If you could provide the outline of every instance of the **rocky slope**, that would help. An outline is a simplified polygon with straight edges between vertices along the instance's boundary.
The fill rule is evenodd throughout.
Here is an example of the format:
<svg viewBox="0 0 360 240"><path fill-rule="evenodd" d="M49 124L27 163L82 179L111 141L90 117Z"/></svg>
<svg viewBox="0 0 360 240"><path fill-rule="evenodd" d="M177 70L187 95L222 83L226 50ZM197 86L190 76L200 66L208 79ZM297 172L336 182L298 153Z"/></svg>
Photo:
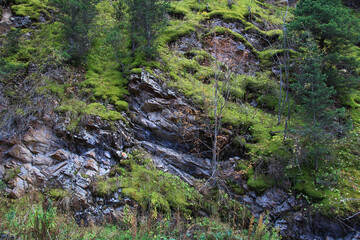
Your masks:
<svg viewBox="0 0 360 240"><path fill-rule="evenodd" d="M26 119L26 125L18 132L14 123L0 133L0 177L6 184L5 191L10 198L19 198L34 190L52 195L61 194L65 191L67 200L62 202L74 213L75 220L86 224L90 222L103 223L104 219L122 220L125 205L133 207L138 203L123 192L121 186L105 196L99 194L95 187L99 179L108 179L114 172L114 168L127 159L135 149L141 149L152 159L157 168L176 175L191 185L195 185L199 179L208 179L211 174L210 153L193 154L199 144L190 137L188 132L199 134L204 142L210 143L208 133L198 124L206 121L201 114L204 110L194 97L189 97L183 83L167 82L166 70L154 68L150 71L144 67L140 72L133 71L128 77L128 94L125 98L129 106L127 111L117 112L116 120L105 119L98 114L85 114L77 124L76 130L69 128L73 120L66 111L60 111L62 104L58 97L52 96L46 100L50 106L43 110L41 114L31 116ZM286 239L360 239L360 227L357 221L341 221L306 209L311 206L309 199L303 195L288 191L274 184L259 186L248 183L253 176L246 176L247 172L239 168L239 163L245 163L247 148L237 147L233 143L222 157L219 175L226 180L229 194L235 200L249 207L253 216L257 218L264 214ZM205 23L201 21L199 28L208 30L218 27L225 28L232 31L232 38L218 31L217 35L206 42L194 33L189 34L170 44L169 49L175 54L183 54L179 62L181 66L185 54L190 62L194 57L189 53L194 50L205 51L214 57L217 43L225 47L220 58L239 63L231 69L238 74L256 76L262 68L260 55L265 52L268 42L258 37L256 32L246 32L242 22L227 22L215 17ZM254 83L249 80L243 100L249 103L246 108L250 111L265 105L265 110L255 110L266 116L269 102L262 101L259 97L267 84ZM12 16L9 8L5 8L0 25L0 33L5 34L11 26L25 28L34 25L30 17ZM13 108L13 103L5 91L0 91L0 112ZM47 68L41 74L52 79L67 78L66 71ZM246 129L240 135L250 147L256 144L256 132L251 133ZM236 137L237 131L228 124L225 128L229 139ZM257 123L253 114L251 121L254 126L263 125L263 121L268 122L269 118ZM107 111L114 111L114 104L103 103ZM76 94L80 85L67 90ZM233 33L243 36L242 42L236 37ZM200 65L204 67L208 65L206 58ZM273 67L271 75L277 75L277 69ZM71 80L81 82L81 77L75 77ZM190 88L197 88L195 83ZM46 21L45 17L38 22ZM357 4L349 1L350 5Z"/></svg>

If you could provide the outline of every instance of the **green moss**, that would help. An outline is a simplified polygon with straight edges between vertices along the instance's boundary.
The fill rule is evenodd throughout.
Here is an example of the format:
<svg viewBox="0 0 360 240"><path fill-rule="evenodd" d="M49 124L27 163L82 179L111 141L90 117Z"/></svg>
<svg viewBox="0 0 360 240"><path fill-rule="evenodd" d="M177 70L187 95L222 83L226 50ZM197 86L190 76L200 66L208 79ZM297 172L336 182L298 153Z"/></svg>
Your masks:
<svg viewBox="0 0 360 240"><path fill-rule="evenodd" d="M114 111L109 111L105 106L100 103L92 103L88 105L87 105L85 109L84 108L84 113L91 115L98 116L105 120L116 121L122 119L124 119L122 115L118 112Z"/></svg>
<svg viewBox="0 0 360 240"><path fill-rule="evenodd" d="M128 159L123 161L120 165L112 168L110 175L113 177L106 179L101 179L95 183L95 191L96 195L104 197L108 196L121 187L123 195L130 197L138 202L140 206L146 209L149 207L154 210L168 212L172 209L179 209L183 211L188 211L188 207L197 199L198 193L187 184L175 176L156 169L150 160L145 158L143 154L135 151L132 155L128 154ZM118 173L120 177L115 177ZM125 168L128 168L127 172Z"/></svg>
<svg viewBox="0 0 360 240"><path fill-rule="evenodd" d="M132 69L131 69L130 73L133 74L141 74L142 70L142 68L134 68Z"/></svg>
<svg viewBox="0 0 360 240"><path fill-rule="evenodd" d="M20 174L20 167L17 166L17 167L12 168L7 170L5 174L4 181L7 182L8 182L13 179L19 174Z"/></svg>
<svg viewBox="0 0 360 240"><path fill-rule="evenodd" d="M50 197L55 200L60 200L67 196L69 196L69 194L66 190L62 189L51 189L49 192Z"/></svg>
<svg viewBox="0 0 360 240"><path fill-rule="evenodd" d="M90 176L84 173L82 173L80 174L82 178L88 178L86 179L90 178ZM76 175L76 174L75 173L75 175Z"/></svg>
<svg viewBox="0 0 360 240"><path fill-rule="evenodd" d="M260 52L258 52L258 56L262 65L262 66L267 67L271 66L277 61L278 61L277 57L282 57L284 53L284 50L282 49L268 49ZM298 55L298 53L292 50L289 51L290 56L294 56Z"/></svg>
<svg viewBox="0 0 360 240"><path fill-rule="evenodd" d="M75 99L71 99L69 100L63 101L61 105L56 110L65 113L70 113L72 117L72 122L68 125L69 129L67 130L74 130L78 124L81 118L84 114L86 114L94 116L98 116L104 120L114 121L121 120L125 121L124 117L119 112L115 111L108 110L105 106L100 103L94 103L88 104L82 101L77 100Z"/></svg>
<svg viewBox="0 0 360 240"><path fill-rule="evenodd" d="M240 171L246 179L248 179L254 175L254 169L252 165L251 164L247 164L241 160L235 167L236 172L237 171Z"/></svg>
<svg viewBox="0 0 360 240"><path fill-rule="evenodd" d="M356 109L360 107L360 91L356 90L355 90L351 93L342 95L341 97L341 101L343 105L350 107L354 109Z"/></svg>
<svg viewBox="0 0 360 240"><path fill-rule="evenodd" d="M258 175L254 175L249 178L247 184L249 188L249 189L253 190L258 193L262 193L263 192L274 185L273 181L268 179L265 175L261 174L256 174Z"/></svg>
<svg viewBox="0 0 360 240"><path fill-rule="evenodd" d="M197 25L191 22L185 22L181 20L174 20L170 22L170 26L166 28L165 32L164 33L160 38L160 42L168 44L174 42L181 37L188 35L192 32L194 32Z"/></svg>
<svg viewBox="0 0 360 240"><path fill-rule="evenodd" d="M97 196L106 197L118 190L121 186L122 178L120 177L114 177L103 180L101 180L95 183L95 193Z"/></svg>
<svg viewBox="0 0 360 240"><path fill-rule="evenodd" d="M136 200L143 208L151 207L151 208L168 212L172 209L179 209L183 211L188 211L188 207L191 206L191 202L197 198L197 193L186 183L181 180L177 177L167 173L154 169L145 166L141 166L133 164L131 167L131 171L125 174L123 193L128 196Z"/></svg>
<svg viewBox="0 0 360 240"><path fill-rule="evenodd" d="M17 15L22 16L30 16L31 19L35 20L39 20L40 14L42 11L45 15L50 16L50 15L47 10L49 10L49 8L47 4L49 2L46 0L15 0L15 4L11 7L12 11Z"/></svg>

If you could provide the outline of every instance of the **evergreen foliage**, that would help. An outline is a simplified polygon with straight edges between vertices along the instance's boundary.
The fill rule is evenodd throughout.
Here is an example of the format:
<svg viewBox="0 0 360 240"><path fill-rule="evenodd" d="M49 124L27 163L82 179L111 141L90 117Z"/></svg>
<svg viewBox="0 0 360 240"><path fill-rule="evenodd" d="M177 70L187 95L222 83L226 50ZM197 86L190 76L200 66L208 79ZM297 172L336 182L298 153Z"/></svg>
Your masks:
<svg viewBox="0 0 360 240"><path fill-rule="evenodd" d="M169 6L169 0L125 0L128 7L127 10L129 17L128 31L131 39L131 48L133 54L139 48L144 51L148 56L152 56L156 48L156 40L159 34L165 25L167 21L165 14Z"/></svg>
<svg viewBox="0 0 360 240"><path fill-rule="evenodd" d="M94 19L97 13L96 4L101 0L50 0L51 3L59 10L58 15L59 20L63 25L63 29L66 37L67 43L66 52L68 59L76 65L80 64L84 61L89 49L91 44L91 38L88 33L93 26Z"/></svg>
<svg viewBox="0 0 360 240"><path fill-rule="evenodd" d="M326 1L328 0L302 0L297 6L294 12L295 19L288 26L289 31L298 32L304 38L313 37L318 45L320 50L324 55L323 62L321 65L322 73L327 75L326 84L334 87L338 96L347 92L359 82L360 78L354 71L359 67L359 63L352 57L345 54L344 53L351 45L357 43L359 39L360 25L360 21L351 13L349 9L343 6L341 0Z"/></svg>
<svg viewBox="0 0 360 240"><path fill-rule="evenodd" d="M298 60L299 68L296 74L296 82L292 84L292 88L296 93L296 97L299 104L299 115L302 122L302 126L296 128L296 132L302 137L308 151L304 154L309 159L315 159L315 169L318 170L318 163L328 151L329 140L333 139L335 137L336 133L340 131L341 127L338 123L339 117L344 116L344 109L334 109L333 104L334 102L332 98L335 93L334 88L326 85L327 76L321 72L322 57L316 45L309 39L302 53L302 58Z"/></svg>
<svg viewBox="0 0 360 240"><path fill-rule="evenodd" d="M350 10L342 5L341 0L334 0L330 1L326 0L302 0L297 6L294 12L295 18L289 25L290 30L301 31L310 31L319 45L321 50L329 49L333 50L349 43L355 43L359 35L359 20L351 14Z"/></svg>

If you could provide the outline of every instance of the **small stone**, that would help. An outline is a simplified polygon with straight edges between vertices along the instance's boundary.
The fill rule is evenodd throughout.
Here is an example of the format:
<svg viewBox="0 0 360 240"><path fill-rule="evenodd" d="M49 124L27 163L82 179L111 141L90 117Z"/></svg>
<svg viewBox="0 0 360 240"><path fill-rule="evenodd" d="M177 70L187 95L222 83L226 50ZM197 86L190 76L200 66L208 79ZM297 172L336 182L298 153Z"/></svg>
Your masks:
<svg viewBox="0 0 360 240"><path fill-rule="evenodd" d="M85 168L92 170L97 171L99 170L97 162L93 159L89 158L91 159L88 159L87 164L86 162Z"/></svg>
<svg viewBox="0 0 360 240"><path fill-rule="evenodd" d="M106 157L109 159L111 158L111 154L107 151L106 150L104 154L105 156Z"/></svg>
<svg viewBox="0 0 360 240"><path fill-rule="evenodd" d="M96 156L96 154L94 150L92 150L88 151L86 154L85 152L85 156L91 158L95 160L97 159Z"/></svg>
<svg viewBox="0 0 360 240"><path fill-rule="evenodd" d="M80 177L76 179L76 184L82 188L84 189L88 188L90 184L90 180L83 178Z"/></svg>
<svg viewBox="0 0 360 240"><path fill-rule="evenodd" d="M62 162L60 163L59 163L44 170L42 170L46 173L44 174L55 176L55 177L59 175L60 171L64 166L65 168L68 163L66 162Z"/></svg>
<svg viewBox="0 0 360 240"><path fill-rule="evenodd" d="M243 199L243 201L247 204L253 204L254 200L250 197L246 195Z"/></svg>
<svg viewBox="0 0 360 240"><path fill-rule="evenodd" d="M287 202L284 202L284 203L277 207L271 212L272 214L278 216L276 215L281 215L291 210L291 208Z"/></svg>
<svg viewBox="0 0 360 240"><path fill-rule="evenodd" d="M69 159L70 155L70 153L63 149L60 149L58 150L49 156L52 158L59 161L65 161Z"/></svg>
<svg viewBox="0 0 360 240"><path fill-rule="evenodd" d="M10 184L15 186L14 189L9 191L9 196L12 198L19 198L25 195L26 190L28 186L28 185L25 181L18 177L17 177L11 181L14 183Z"/></svg>
<svg viewBox="0 0 360 240"><path fill-rule="evenodd" d="M86 169L85 174L91 178L92 177L96 177L94 176L98 175L98 172L91 170L87 170Z"/></svg>

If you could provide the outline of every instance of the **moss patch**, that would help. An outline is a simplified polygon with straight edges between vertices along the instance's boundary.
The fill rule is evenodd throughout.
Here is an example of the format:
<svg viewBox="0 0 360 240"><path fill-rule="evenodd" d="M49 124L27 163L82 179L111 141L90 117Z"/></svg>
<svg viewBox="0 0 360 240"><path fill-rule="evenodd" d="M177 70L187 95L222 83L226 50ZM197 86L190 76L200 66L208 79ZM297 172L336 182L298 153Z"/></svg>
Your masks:
<svg viewBox="0 0 360 240"><path fill-rule="evenodd" d="M16 15L23 16L30 16L31 19L35 20L39 20L40 14L43 13L47 16L51 16L48 12L49 9L48 4L48 0L15 0L15 4L11 7L11 9Z"/></svg>
<svg viewBox="0 0 360 240"><path fill-rule="evenodd" d="M274 185L273 181L269 180L265 175L261 174L255 174L257 175L252 175L248 180L247 184L250 189L253 190L258 193L262 193L263 192Z"/></svg>

